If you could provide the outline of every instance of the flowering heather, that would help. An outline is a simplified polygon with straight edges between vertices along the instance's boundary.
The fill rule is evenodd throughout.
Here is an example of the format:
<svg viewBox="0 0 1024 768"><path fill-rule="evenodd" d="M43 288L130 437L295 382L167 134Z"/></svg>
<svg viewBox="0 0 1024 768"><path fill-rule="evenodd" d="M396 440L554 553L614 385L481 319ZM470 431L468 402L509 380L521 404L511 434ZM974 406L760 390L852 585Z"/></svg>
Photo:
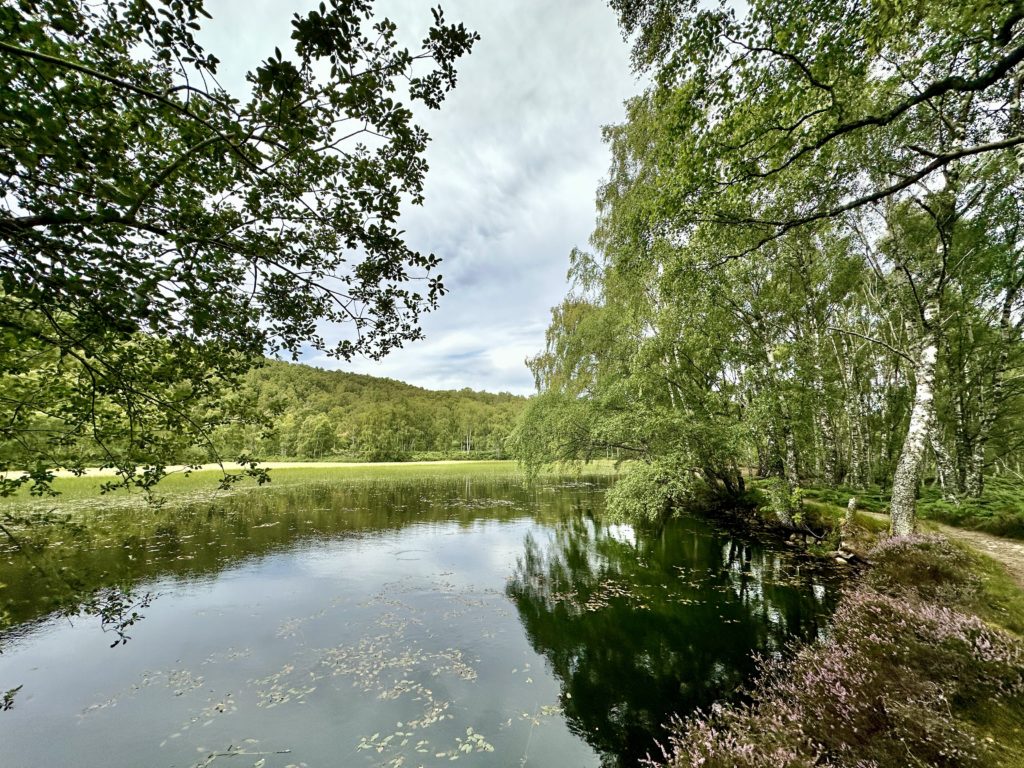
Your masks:
<svg viewBox="0 0 1024 768"><path fill-rule="evenodd" d="M977 588L966 553L937 536L887 539L870 554L874 565L861 584L845 596L836 612L830 637L800 649L791 660L766 662L748 704L712 707L712 711L674 722L659 760L674 768L844 766L867 768L914 765L953 766L995 764L991 748L957 712L973 703L1024 693L1024 645L1014 636L990 626L955 603L958 596L969 595Z"/></svg>

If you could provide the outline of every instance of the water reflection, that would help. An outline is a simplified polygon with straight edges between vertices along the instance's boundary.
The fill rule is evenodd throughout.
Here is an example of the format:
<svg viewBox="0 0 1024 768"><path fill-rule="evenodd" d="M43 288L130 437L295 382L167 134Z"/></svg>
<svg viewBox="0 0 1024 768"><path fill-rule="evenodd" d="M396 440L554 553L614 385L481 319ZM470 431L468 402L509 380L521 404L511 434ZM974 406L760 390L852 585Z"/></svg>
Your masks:
<svg viewBox="0 0 1024 768"><path fill-rule="evenodd" d="M550 489L529 488L513 477L479 483L465 478L404 482L372 481L348 484L336 483L312 484L298 488L261 489L216 501L165 507L99 507L74 517L49 514L23 517L25 524L13 528L18 540L0 539L0 631L42 618L57 610L73 608L84 594L115 586L129 592L148 581L203 582L235 564L289 549L299 543L379 535L415 525L453 523L466 529L482 518L506 522L537 511L538 493L550 495Z"/></svg>
<svg viewBox="0 0 1024 768"><path fill-rule="evenodd" d="M607 764L634 764L652 748L651 740L672 713L686 713L735 693L754 671L754 652L778 653L794 638L811 638L819 631L835 600L833 578L810 563L712 529L707 523L691 518L672 520L655 532L638 532L626 526L605 525L579 508L556 527L525 536L524 553L506 590L516 605L533 648L545 656L562 684L561 704L572 728L604 756Z"/></svg>
<svg viewBox="0 0 1024 768"><path fill-rule="evenodd" d="M791 637L813 636L834 602L832 582L791 556L687 518L653 531L599 522L605 480L524 487L517 479L324 484L243 495L213 503L158 509L96 508L77 525L51 521L17 530L23 546L0 551L0 609L7 612L6 645L0 659L0 689L25 683L13 710L0 714L0 742L14 765L108 766L110 742L117 741L123 764L190 766L233 745L267 757L267 765L441 765L463 756L480 766L633 764L648 750L671 712L683 713L733 692L752 672L751 651L779 651ZM116 589L160 593L126 647L114 650L89 622L52 621L53 611L72 610L81 592Z"/></svg>

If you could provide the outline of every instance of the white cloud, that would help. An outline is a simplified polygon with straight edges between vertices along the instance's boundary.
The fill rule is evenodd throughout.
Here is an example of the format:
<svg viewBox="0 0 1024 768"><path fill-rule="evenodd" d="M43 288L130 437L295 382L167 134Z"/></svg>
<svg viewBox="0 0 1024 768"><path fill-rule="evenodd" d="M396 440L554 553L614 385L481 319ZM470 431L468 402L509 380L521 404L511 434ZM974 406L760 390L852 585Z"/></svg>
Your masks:
<svg viewBox="0 0 1024 768"><path fill-rule="evenodd" d="M526 393L532 391L532 378L522 359L541 349L549 310L564 294L569 250L586 244L594 222L594 193L608 166L608 153L600 138L600 126L622 120L624 100L640 90L629 68L627 44L622 41L613 12L600 0L458 0L439 0L449 21L461 21L483 36L471 55L459 62L459 84L439 112L424 113L420 120L431 136L425 206L409 210L400 223L413 247L440 255L448 293L439 309L423 319L427 339L397 351L382 361L358 360L348 365L324 358L306 358L312 364L396 378L429 388L469 388ZM240 87L242 73L277 46L287 47L291 14L313 5L302 0L250 2L224 0L208 4L215 21L207 22L203 37L208 48L222 59L223 82L230 87ZM392 17L410 45L419 39L430 21L429 5L421 0L378 1L378 13Z"/></svg>

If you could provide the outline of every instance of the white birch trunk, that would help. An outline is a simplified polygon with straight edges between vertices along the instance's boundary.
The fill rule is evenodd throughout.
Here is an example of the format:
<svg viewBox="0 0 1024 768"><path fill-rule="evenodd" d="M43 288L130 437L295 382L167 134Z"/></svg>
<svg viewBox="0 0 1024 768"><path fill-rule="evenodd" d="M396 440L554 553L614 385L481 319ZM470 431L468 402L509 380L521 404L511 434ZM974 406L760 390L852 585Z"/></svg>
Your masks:
<svg viewBox="0 0 1024 768"><path fill-rule="evenodd" d="M855 496L849 499L844 517L840 527L840 546L842 547L850 537L855 520L858 503L857 497Z"/></svg>
<svg viewBox="0 0 1024 768"><path fill-rule="evenodd" d="M944 443L934 418L929 429L929 440L935 457L936 471L944 500L956 504L960 503L956 488L956 467Z"/></svg>
<svg viewBox="0 0 1024 768"><path fill-rule="evenodd" d="M822 436L823 450L823 479L828 487L833 488L837 485L839 456L835 436L835 431L829 414L821 411L820 418L820 431Z"/></svg>
<svg viewBox="0 0 1024 768"><path fill-rule="evenodd" d="M913 403L907 432L893 479L891 504L890 509L892 534L899 536L911 535L916 529L916 499L922 464L928 442L930 425L934 414L933 394L934 380L938 348L938 338L935 330L937 307L931 303L925 307L923 336L916 350L916 358L914 366L915 382Z"/></svg>

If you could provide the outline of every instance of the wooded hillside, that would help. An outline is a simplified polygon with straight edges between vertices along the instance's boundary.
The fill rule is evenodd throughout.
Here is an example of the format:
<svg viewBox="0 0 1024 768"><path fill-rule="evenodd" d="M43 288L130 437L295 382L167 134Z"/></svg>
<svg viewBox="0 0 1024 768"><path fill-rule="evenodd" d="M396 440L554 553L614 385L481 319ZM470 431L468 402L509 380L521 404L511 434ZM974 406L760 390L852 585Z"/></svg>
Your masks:
<svg viewBox="0 0 1024 768"><path fill-rule="evenodd" d="M215 440L224 455L244 454L265 457L316 459L332 456L375 461L402 460L416 457L435 458L460 455L503 457L508 434L526 401L508 393L494 394L463 389L456 391L431 391L390 379L270 361L264 367L253 370L245 379L243 391L254 400L255 410L271 420L270 430L253 425L235 425L218 428Z"/></svg>
<svg viewBox="0 0 1024 768"><path fill-rule="evenodd" d="M36 412L30 429L0 441L0 461L9 468L22 469L35 467L33 459L41 454L49 457L49 466L99 466L109 461L108 451L139 465L198 463L247 457L258 459L322 459L330 457L347 460L386 461L461 457L500 458L505 455L505 441L526 400L519 396L471 391L430 391L395 380L268 360L243 375L236 388L218 398L204 398L181 411L179 418L190 421L190 430L167 429L132 438L131 416L108 406L105 413L111 438L101 445L86 435L75 437L60 413ZM26 372L21 378L38 379L47 375L46 369Z"/></svg>

